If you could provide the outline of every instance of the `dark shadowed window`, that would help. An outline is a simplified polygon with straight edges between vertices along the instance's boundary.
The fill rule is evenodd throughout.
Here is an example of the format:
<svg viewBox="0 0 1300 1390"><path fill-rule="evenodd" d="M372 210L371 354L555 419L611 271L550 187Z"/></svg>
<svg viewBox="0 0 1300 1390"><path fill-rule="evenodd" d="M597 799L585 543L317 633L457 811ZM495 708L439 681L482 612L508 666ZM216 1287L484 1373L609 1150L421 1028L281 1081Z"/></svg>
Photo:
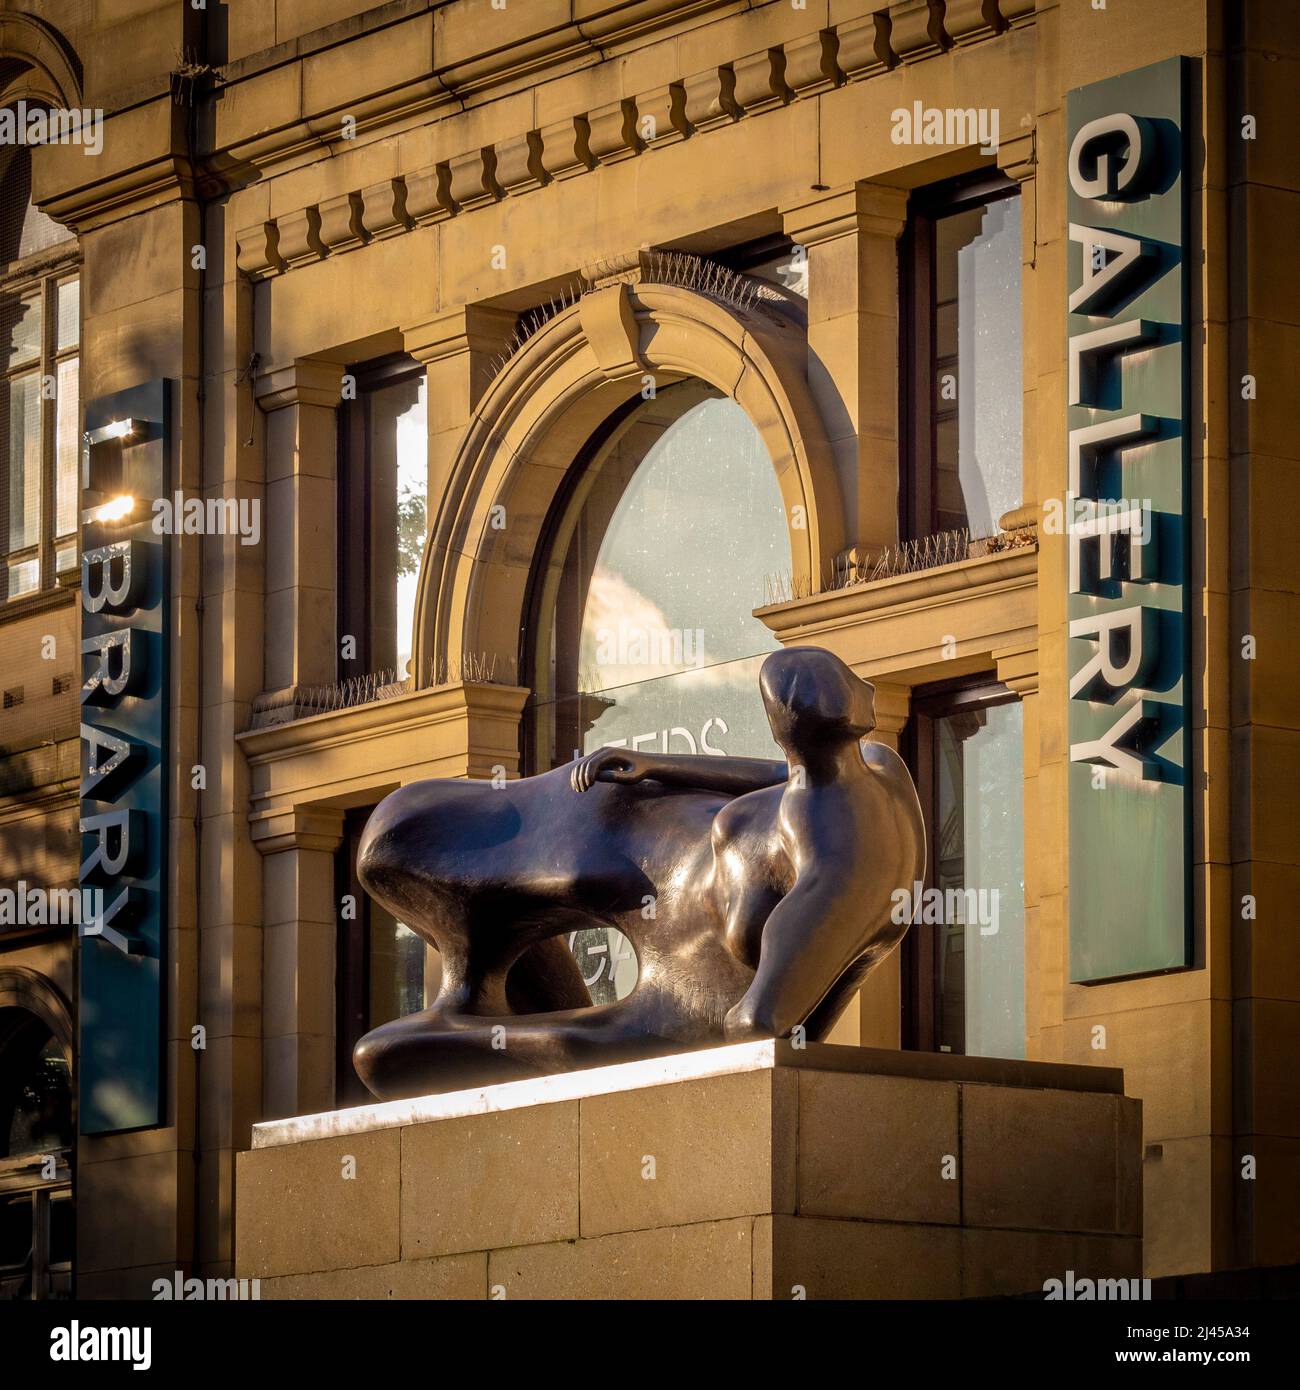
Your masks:
<svg viewBox="0 0 1300 1390"><path fill-rule="evenodd" d="M0 1007L0 1300L69 1297L74 1241L69 1163L73 1142L71 1075L67 1053L42 1019L22 1007Z"/></svg>

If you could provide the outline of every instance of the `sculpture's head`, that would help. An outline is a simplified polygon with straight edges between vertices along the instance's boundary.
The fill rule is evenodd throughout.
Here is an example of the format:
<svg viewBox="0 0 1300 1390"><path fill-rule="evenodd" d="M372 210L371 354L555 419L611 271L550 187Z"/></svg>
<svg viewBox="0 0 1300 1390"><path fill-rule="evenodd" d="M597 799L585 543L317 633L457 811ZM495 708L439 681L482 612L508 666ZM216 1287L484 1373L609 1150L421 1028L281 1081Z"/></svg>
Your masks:
<svg viewBox="0 0 1300 1390"><path fill-rule="evenodd" d="M818 742L856 740L866 736L875 728L874 687L856 676L843 661L828 651L813 647L792 647L774 653L765 660L760 675L760 686L774 738L783 746L798 748L806 740Z"/></svg>

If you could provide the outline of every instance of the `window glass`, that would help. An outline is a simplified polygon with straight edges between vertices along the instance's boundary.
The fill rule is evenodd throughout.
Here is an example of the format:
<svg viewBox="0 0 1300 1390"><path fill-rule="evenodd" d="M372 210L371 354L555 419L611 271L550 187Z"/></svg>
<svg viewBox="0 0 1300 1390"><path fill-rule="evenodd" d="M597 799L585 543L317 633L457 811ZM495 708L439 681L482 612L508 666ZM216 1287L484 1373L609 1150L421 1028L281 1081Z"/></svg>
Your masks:
<svg viewBox="0 0 1300 1390"><path fill-rule="evenodd" d="M15 599L55 583L60 573L75 569L78 507L80 411L77 346L79 335L79 282L64 261L51 268L34 286L20 269L0 291L0 585L5 599Z"/></svg>
<svg viewBox="0 0 1300 1390"><path fill-rule="evenodd" d="M384 671L404 680L412 653L412 633L419 570L427 528L428 448L425 376L406 361L358 371L362 393L345 418L344 464L339 519L340 632L356 638L355 657L340 659L340 675L344 678Z"/></svg>
<svg viewBox="0 0 1300 1390"><path fill-rule="evenodd" d="M41 351L41 303L39 295L22 298L0 297L0 362L10 368L22 366L39 359Z"/></svg>
<svg viewBox="0 0 1300 1390"><path fill-rule="evenodd" d="M426 947L424 941L407 926L394 918L372 899L369 904L370 1001L369 1024L371 1028L422 1009L424 1005Z"/></svg>
<svg viewBox="0 0 1300 1390"><path fill-rule="evenodd" d="M603 745L690 752L776 756L755 680L763 655L780 645L752 611L762 603L766 579L790 571L789 539L780 489L760 434L738 404L693 381L668 389L636 410L590 466L568 526L558 570L551 658L556 708L544 712L554 729L547 751L552 766Z"/></svg>
<svg viewBox="0 0 1300 1390"><path fill-rule="evenodd" d="M63 537L76 533L78 514L78 477L80 421L79 396L79 360L74 356L58 362L56 376L56 537Z"/></svg>
<svg viewBox="0 0 1300 1390"><path fill-rule="evenodd" d="M3 1071L0 1080L4 1109L0 1139L4 1146L3 1156L11 1158L63 1149L71 1144L71 1089L68 1062L59 1043L36 1017L12 1009L3 1011L6 1017L4 1030L10 1034L2 1055Z"/></svg>
<svg viewBox="0 0 1300 1390"><path fill-rule="evenodd" d="M1022 376L1020 199L1015 192L972 202L969 191L943 202L934 193L923 197L907 240L913 249L907 352L911 354L911 532L916 535L967 529L976 537L996 534L1000 517L1022 504Z"/></svg>
<svg viewBox="0 0 1300 1390"><path fill-rule="evenodd" d="M807 300L809 292L809 265L807 248L799 244L795 244L768 257L745 266L745 274L755 278L765 280L780 287L798 299Z"/></svg>
<svg viewBox="0 0 1300 1390"><path fill-rule="evenodd" d="M789 573L791 557L783 500L768 453L756 428L737 403L694 380L670 387L632 412L582 468L547 570L552 617L549 646L539 660L532 710L536 768L557 766L604 745L665 752L778 757L757 686L758 668L778 642L752 611L763 603L768 578ZM617 932L578 932L572 943L595 1003L627 995L636 980L636 963L630 946Z"/></svg>
<svg viewBox="0 0 1300 1390"><path fill-rule="evenodd" d="M8 446L7 524L5 532L8 550L20 550L38 543L40 521L41 469L39 375L34 372L10 379L3 399L7 415L4 433Z"/></svg>
<svg viewBox="0 0 1300 1390"><path fill-rule="evenodd" d="M922 904L926 921L938 934L938 1042L941 1050L985 1056L1024 1057L1024 962L1022 705L1015 702L964 709L933 720L934 808L934 887L942 897Z"/></svg>
<svg viewBox="0 0 1300 1390"><path fill-rule="evenodd" d="M0 145L0 271L13 262L73 239L73 233L41 212L31 201L31 151L26 145Z"/></svg>
<svg viewBox="0 0 1300 1390"><path fill-rule="evenodd" d="M56 350L60 351L77 346L79 339L80 295L78 278L59 282L56 292Z"/></svg>
<svg viewBox="0 0 1300 1390"><path fill-rule="evenodd" d="M36 591L39 586L39 560L32 559L10 563L7 567L7 597L13 599Z"/></svg>
<svg viewBox="0 0 1300 1390"><path fill-rule="evenodd" d="M1021 426L1022 422L1019 199L1013 195L939 220L936 235L935 369L941 387L936 415L936 457L939 530L966 525L979 536L994 533L999 516L1021 504ZM941 383L947 375L955 375L956 401L946 399Z"/></svg>

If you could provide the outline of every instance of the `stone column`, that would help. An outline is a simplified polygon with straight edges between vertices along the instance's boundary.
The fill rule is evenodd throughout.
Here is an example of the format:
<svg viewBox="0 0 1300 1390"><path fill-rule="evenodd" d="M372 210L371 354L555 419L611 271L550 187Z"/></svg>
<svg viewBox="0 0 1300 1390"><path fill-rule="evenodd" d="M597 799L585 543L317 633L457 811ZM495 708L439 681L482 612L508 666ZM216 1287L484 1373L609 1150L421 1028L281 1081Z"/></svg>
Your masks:
<svg viewBox="0 0 1300 1390"><path fill-rule="evenodd" d="M264 376L257 385L258 403L267 414L265 458L266 478L265 534L266 560L265 687L270 692L305 684L332 684L337 676L336 625L336 557L337 410L341 401L342 367L333 363L305 358Z"/></svg>
<svg viewBox="0 0 1300 1390"><path fill-rule="evenodd" d="M517 319L510 311L469 304L447 311L436 317L402 330L406 351L425 365L427 383L428 479L428 523L432 530L447 487L455 456L475 408L493 378L493 361L505 353ZM414 672L416 687L435 682L434 672ZM464 673L457 669L437 673L436 679L458 679ZM461 653L444 653L456 666Z"/></svg>
<svg viewBox="0 0 1300 1390"><path fill-rule="evenodd" d="M898 375L899 325L897 243L906 223L907 191L859 181L781 210L786 234L806 250L808 265L808 378L830 440L840 482L847 553L865 557L897 542L899 467Z"/></svg>
<svg viewBox="0 0 1300 1390"><path fill-rule="evenodd" d="M1042 948L1040 913L1040 869L1043 854L1054 852L1053 836L1064 847L1063 806L1047 804L1042 797L1040 780L1039 653L1036 644L994 651L998 679L1018 694L1022 707L1024 902L1024 957L1026 1058L1039 1057L1042 1004L1046 996L1060 1001L1063 988L1063 962L1059 951L1045 952Z"/></svg>
<svg viewBox="0 0 1300 1390"><path fill-rule="evenodd" d="M334 855L342 840L343 812L333 807L299 806L254 826L254 843L264 858L262 1070L263 1118L279 1118L331 1109L334 1103L335 967L338 909L335 893Z"/></svg>

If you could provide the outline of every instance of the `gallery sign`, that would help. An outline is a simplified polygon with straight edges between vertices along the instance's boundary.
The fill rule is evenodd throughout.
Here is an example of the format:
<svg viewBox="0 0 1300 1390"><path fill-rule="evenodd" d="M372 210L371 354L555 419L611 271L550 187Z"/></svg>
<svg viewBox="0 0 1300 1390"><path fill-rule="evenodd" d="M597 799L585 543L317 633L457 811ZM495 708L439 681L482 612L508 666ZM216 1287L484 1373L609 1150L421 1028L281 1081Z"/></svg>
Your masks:
<svg viewBox="0 0 1300 1390"><path fill-rule="evenodd" d="M99 891L102 908L96 920L81 923L79 1003L79 1120L82 1134L98 1134L158 1125L164 1120L162 1064L164 1023L163 972L166 932L169 699L169 538L152 527L151 500L169 493L169 383L159 380L89 403L85 409L81 477L81 782L80 787L81 887Z"/></svg>
<svg viewBox="0 0 1300 1390"><path fill-rule="evenodd" d="M1188 261L1184 59L1176 58L1071 92L1067 99L1067 535L1068 568L1069 898L1070 980L1089 982L1187 967L1190 956L1190 797L1188 567Z"/></svg>

